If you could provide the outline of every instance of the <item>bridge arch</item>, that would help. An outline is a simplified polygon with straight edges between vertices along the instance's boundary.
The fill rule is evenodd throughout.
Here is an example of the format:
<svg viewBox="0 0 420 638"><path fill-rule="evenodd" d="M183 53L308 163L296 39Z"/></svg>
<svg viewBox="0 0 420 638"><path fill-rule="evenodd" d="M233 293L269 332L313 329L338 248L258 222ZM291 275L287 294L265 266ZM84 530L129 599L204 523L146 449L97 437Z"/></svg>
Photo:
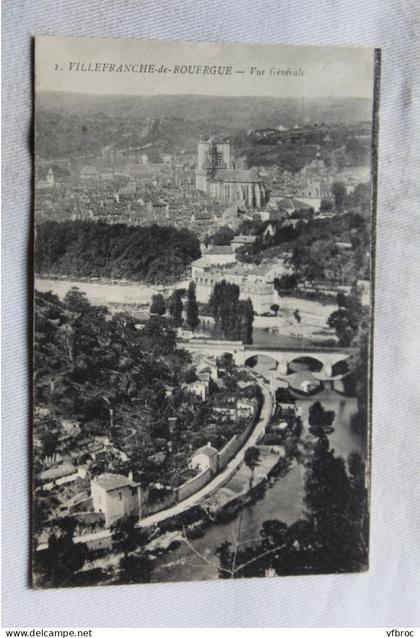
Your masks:
<svg viewBox="0 0 420 638"><path fill-rule="evenodd" d="M320 357L314 354L309 354L301 355L300 356L298 352L295 357L289 358L288 364L287 366L288 372L292 373L306 370L312 372L320 372L325 366L325 361Z"/></svg>
<svg viewBox="0 0 420 638"><path fill-rule="evenodd" d="M348 349L325 349L309 348L295 349L267 348L249 345L245 345L239 341L229 341L197 338L188 340L179 340L179 346L193 352L199 351L217 357L230 352L237 365L250 365L255 357L262 356L272 360L276 367L277 374L287 375L296 371L290 364L302 363L308 365L309 371L321 380L328 380L341 379L348 371L348 360L352 351Z"/></svg>
<svg viewBox="0 0 420 638"><path fill-rule="evenodd" d="M270 369L277 370L279 366L279 360L277 355L270 352L264 353L266 352L256 352L245 358L243 365L250 367L254 367L257 364L258 360L263 360L267 365L271 363L273 367Z"/></svg>

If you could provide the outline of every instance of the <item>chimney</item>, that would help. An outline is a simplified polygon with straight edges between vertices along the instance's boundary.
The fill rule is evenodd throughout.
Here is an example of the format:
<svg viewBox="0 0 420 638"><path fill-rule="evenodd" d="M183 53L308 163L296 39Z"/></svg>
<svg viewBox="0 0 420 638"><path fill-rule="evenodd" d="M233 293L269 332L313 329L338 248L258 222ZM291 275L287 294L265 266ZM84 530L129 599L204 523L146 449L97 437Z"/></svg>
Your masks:
<svg viewBox="0 0 420 638"><path fill-rule="evenodd" d="M128 479L131 481L133 481L133 473L130 469L128 476Z"/></svg>

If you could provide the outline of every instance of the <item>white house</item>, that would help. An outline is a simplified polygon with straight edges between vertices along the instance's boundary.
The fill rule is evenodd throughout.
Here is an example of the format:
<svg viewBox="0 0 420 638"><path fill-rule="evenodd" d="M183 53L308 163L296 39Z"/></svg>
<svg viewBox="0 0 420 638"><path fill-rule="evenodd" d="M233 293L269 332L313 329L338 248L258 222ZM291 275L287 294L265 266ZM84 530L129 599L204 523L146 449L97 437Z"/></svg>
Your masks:
<svg viewBox="0 0 420 638"><path fill-rule="evenodd" d="M256 407L255 401L251 399L243 398L237 401L236 407L237 415L242 417L246 417L251 416L254 414Z"/></svg>
<svg viewBox="0 0 420 638"><path fill-rule="evenodd" d="M192 355L192 362L198 374L199 373L208 372L212 380L216 380L218 377L218 370L216 362L204 353L198 352L194 352Z"/></svg>
<svg viewBox="0 0 420 638"><path fill-rule="evenodd" d="M194 394L199 397L204 401L208 398L209 392L209 382L202 380L197 380L191 383L183 383L182 388Z"/></svg>
<svg viewBox="0 0 420 638"><path fill-rule="evenodd" d="M125 515L136 515L141 516L142 497L140 484L133 481L131 473L129 477L123 475L111 473L104 473L91 480L91 492L93 507L95 512L103 513L105 517L105 526L108 527L113 523Z"/></svg>
<svg viewBox="0 0 420 638"><path fill-rule="evenodd" d="M216 449L209 443L206 445L196 450L193 455L190 462L190 466L195 469L202 471L209 469L216 473L218 469L218 453Z"/></svg>

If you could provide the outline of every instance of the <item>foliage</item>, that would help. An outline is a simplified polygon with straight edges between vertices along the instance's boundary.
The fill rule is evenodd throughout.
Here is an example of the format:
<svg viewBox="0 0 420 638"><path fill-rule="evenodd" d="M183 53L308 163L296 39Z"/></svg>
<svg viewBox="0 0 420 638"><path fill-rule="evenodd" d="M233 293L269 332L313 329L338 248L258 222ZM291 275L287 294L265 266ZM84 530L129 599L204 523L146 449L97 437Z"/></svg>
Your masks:
<svg viewBox="0 0 420 638"><path fill-rule="evenodd" d="M318 400L309 407L309 430L312 435L318 438L322 438L331 433L335 430L332 426L335 416L335 412L326 410Z"/></svg>
<svg viewBox="0 0 420 638"><path fill-rule="evenodd" d="M370 192L364 185L359 185L351 195L346 196L345 209L349 212L326 219L315 218L306 222L300 221L294 227L276 222L274 235L265 237L260 233L252 245L242 248L238 255L241 261L258 263L264 258L271 258L288 253L285 258L294 269L294 273L275 279L275 287L280 292L294 290L300 281L318 282L323 281L339 284L352 285L355 280L369 278L369 262L367 257L370 247L370 225L369 221L370 205ZM340 247L340 242L351 244L351 248Z"/></svg>
<svg viewBox="0 0 420 638"><path fill-rule="evenodd" d="M207 240L209 244L218 245L230 245L231 242L235 235L232 229L227 226L220 226L212 235L208 236Z"/></svg>
<svg viewBox="0 0 420 638"><path fill-rule="evenodd" d="M112 540L113 548L118 552L123 553L126 557L137 549L143 547L149 541L149 534L142 528L137 526L138 520L138 516L132 516L126 515L119 519L111 526Z"/></svg>
<svg viewBox="0 0 420 638"><path fill-rule="evenodd" d="M54 520L53 529L48 539L48 545L47 549L36 552L34 556L34 573L37 574L37 584L46 587L53 587L68 586L72 585L74 576L83 566L87 557L87 546L82 543L74 543L73 539L76 523L74 519L67 517Z"/></svg>
<svg viewBox="0 0 420 638"><path fill-rule="evenodd" d="M359 328L363 328L367 323L367 310L362 305L359 292L357 287L353 287L351 293L346 296L342 294L337 295L338 309L331 314L328 319L328 325L335 329L340 345L347 346L352 344L358 332Z"/></svg>
<svg viewBox="0 0 420 638"><path fill-rule="evenodd" d="M121 559L119 565L120 573L119 582L122 584L147 583L151 581L153 570L153 563L150 557L143 553L139 555L134 553L129 555L124 555Z"/></svg>
<svg viewBox="0 0 420 638"><path fill-rule="evenodd" d="M195 283L191 281L188 290L187 294L186 317L187 323L192 330L194 331L200 323L198 307L196 296Z"/></svg>
<svg viewBox="0 0 420 638"><path fill-rule="evenodd" d="M192 383L198 380L197 374L195 370L196 369L192 367L186 371L185 378L185 382L188 383Z"/></svg>
<svg viewBox="0 0 420 638"><path fill-rule="evenodd" d="M106 278L117 279L121 278L154 283L161 283L173 281L183 275L187 266L200 256L199 242L195 234L186 229L177 229L169 226L131 227L121 224L110 224L80 221L57 222L49 221L38 226L35 256L35 269L37 273L64 276Z"/></svg>
<svg viewBox="0 0 420 638"><path fill-rule="evenodd" d="M216 283L209 301L209 308L211 309L215 322L215 331L216 335L224 339L231 340L242 340L243 343L252 344L252 329L254 314L252 303L250 299L246 300L239 300L240 288L236 285L223 280Z"/></svg>
<svg viewBox="0 0 420 638"><path fill-rule="evenodd" d="M260 459L260 453L258 447L252 446L246 449L244 457L244 461L248 468L252 471L256 468L259 463Z"/></svg>
<svg viewBox="0 0 420 638"><path fill-rule="evenodd" d="M81 429L80 437L108 434L117 446L130 452L132 469L142 477L149 467L151 480L163 480L172 474L168 464L173 464L174 474L182 469L174 458L161 466L148 462L147 458L160 451L166 440L160 443L152 434L177 410L185 416L181 426L187 428L195 413L194 398L187 397L181 390L185 375L191 364L190 356L186 352L176 349L176 335L168 319L154 314L141 329L135 319L123 313L109 314L104 308L91 305L81 292L73 288L63 301L50 293L35 293L34 401L36 408L48 411L48 416L39 417L36 411L34 424L35 432L42 442L41 459L55 451L56 431L63 418L77 421ZM173 385L174 397L165 397L165 384ZM181 437L172 443L185 449L185 442ZM35 463L39 453L35 451ZM108 469L119 470L111 465Z"/></svg>
<svg viewBox="0 0 420 638"><path fill-rule="evenodd" d="M335 457L333 451L328 450L328 439L321 439L315 446L307 466L305 485L305 500L308 507L307 517L288 525L276 519L263 522L260 541L248 543L238 536L234 545L226 542L219 546L217 553L219 560L219 578L241 578L255 576L357 572L367 567L368 522L367 495L364 480L365 467L359 455L353 453L348 460L348 474L343 459Z"/></svg>
<svg viewBox="0 0 420 638"><path fill-rule="evenodd" d="M44 458L53 458L57 452L58 438L58 433L54 432L49 429L46 429L42 431L41 437L42 451ZM51 420L48 426L51 427Z"/></svg>
<svg viewBox="0 0 420 638"><path fill-rule="evenodd" d="M158 293L153 295L151 304L150 309L150 314L164 315L166 311L166 307L164 298L162 294Z"/></svg>
<svg viewBox="0 0 420 638"><path fill-rule="evenodd" d="M292 290L296 288L298 281L298 277L293 274L289 275L283 275L279 278L275 278L274 283L275 288L279 292Z"/></svg>
<svg viewBox="0 0 420 638"><path fill-rule="evenodd" d="M239 316L240 334L240 338L244 344L252 344L253 340L252 337L253 331L253 327L254 315L253 306L251 300L248 298L247 300L243 300L239 301Z"/></svg>
<svg viewBox="0 0 420 638"><path fill-rule="evenodd" d="M123 583L150 582L153 569L152 562L145 550L145 546L150 539L149 533L144 529L137 526L138 520L136 516L126 516L116 521L111 527L113 549L117 552L123 553L123 557L120 560L119 567L120 573L119 578L119 582Z"/></svg>
<svg viewBox="0 0 420 638"><path fill-rule="evenodd" d="M175 326L178 327L182 324L183 318L183 303L182 301L183 291L177 289L173 293L169 303L169 311Z"/></svg>
<svg viewBox="0 0 420 638"><path fill-rule="evenodd" d="M368 377L369 365L369 332L367 327L363 327L359 332L356 339L357 351L350 361L350 369L352 376L355 380L356 386L356 392L358 409L356 413L352 418L352 428L366 440L368 429L368 422L369 418L368 407L369 381Z"/></svg>
<svg viewBox="0 0 420 638"><path fill-rule="evenodd" d="M347 193L345 185L341 182L336 182L332 184L331 190L334 196L335 202L335 209L339 212L343 212L344 208L346 195Z"/></svg>
<svg viewBox="0 0 420 638"><path fill-rule="evenodd" d="M328 199L322 199L320 205L320 211L325 212L331 211L333 208L333 203Z"/></svg>
<svg viewBox="0 0 420 638"><path fill-rule="evenodd" d="M126 474L131 470L136 480L143 484L160 483L170 490L182 483L190 477L188 466L191 450L211 440L219 450L244 425L237 419L219 419L211 410L211 402L232 401L237 392L236 369L232 362L225 372L225 390L214 388L210 401L204 402L183 385L196 378L189 353L176 347L176 336L171 319L158 315L151 316L142 327L130 316L124 313L111 314L104 308L91 305L84 294L73 288L63 301L50 293L35 293L35 367L34 390L35 410L34 429L36 438L49 443L45 450L50 454L55 448L50 444L51 434L60 431L62 419L77 421L81 433L69 442L67 452L77 453L76 462L86 462L86 440L92 440L94 435L107 435L115 447L129 455L129 461L123 462L113 453L108 453L90 465L90 471L95 474L110 471ZM34 450L37 473L43 470L44 453L42 446ZM40 519L50 514L50 505L37 509ZM174 416L177 420L170 431L169 422ZM40 416L40 410L48 416Z"/></svg>

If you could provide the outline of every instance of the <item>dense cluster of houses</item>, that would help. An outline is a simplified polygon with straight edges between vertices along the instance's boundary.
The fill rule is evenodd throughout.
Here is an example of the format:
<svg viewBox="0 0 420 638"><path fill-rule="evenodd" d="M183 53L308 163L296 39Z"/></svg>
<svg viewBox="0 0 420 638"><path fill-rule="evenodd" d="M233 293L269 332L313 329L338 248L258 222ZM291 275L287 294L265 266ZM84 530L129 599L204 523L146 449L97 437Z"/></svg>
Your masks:
<svg viewBox="0 0 420 638"><path fill-rule="evenodd" d="M146 148L120 150L104 147L100 156L63 160L53 169L51 164L38 162L40 167L35 184L35 206L37 223L45 220L80 219L137 225L164 224L190 228L201 236L213 232L223 225L238 226L243 218L261 215L262 220L279 221L297 210L310 209L318 212L323 199L333 200L332 184L341 180L350 193L358 183L369 182L369 166L339 168L326 164L319 154L298 173L292 173L276 165L253 168L253 182L249 176L242 158L234 163L232 152L229 148L227 161L224 155L213 171L206 165L203 172L202 159L203 151L210 142L199 141L197 155L183 150L171 154L166 152L156 161L150 161ZM272 131L263 129L253 133L265 139ZM253 194L256 187L264 193L264 197ZM224 150L228 145L224 142L218 145ZM243 182L237 182L241 174ZM224 190L220 193L220 183Z"/></svg>
<svg viewBox="0 0 420 638"><path fill-rule="evenodd" d="M149 490L133 480L132 472L121 474L121 469L129 459L129 455L116 447L108 435L83 435L78 422L66 419L58 419L52 429L51 424L37 427L34 434L34 447L42 464L36 474L35 498L48 498L51 506L50 518L73 515L87 522L91 526L92 522L107 527L127 513L141 517L147 508ZM242 419L249 424L258 408L255 398L249 398L241 392L237 393L227 392L220 374L221 369L213 357L198 352L191 355L196 378L182 386L184 390L197 396L204 402L210 399L212 384L220 390L216 398L212 397L209 421L213 418L219 423L235 423ZM188 464L193 476L205 473L208 480L221 469L220 454L210 443L192 452ZM46 456L43 440L47 427L49 436L55 437L54 452ZM49 416L47 407L36 411L36 417L45 418ZM247 388L250 382L243 381L239 389ZM178 499L178 493L175 489L173 498ZM167 392L171 392L174 388L168 387ZM190 480L192 490L194 480Z"/></svg>

